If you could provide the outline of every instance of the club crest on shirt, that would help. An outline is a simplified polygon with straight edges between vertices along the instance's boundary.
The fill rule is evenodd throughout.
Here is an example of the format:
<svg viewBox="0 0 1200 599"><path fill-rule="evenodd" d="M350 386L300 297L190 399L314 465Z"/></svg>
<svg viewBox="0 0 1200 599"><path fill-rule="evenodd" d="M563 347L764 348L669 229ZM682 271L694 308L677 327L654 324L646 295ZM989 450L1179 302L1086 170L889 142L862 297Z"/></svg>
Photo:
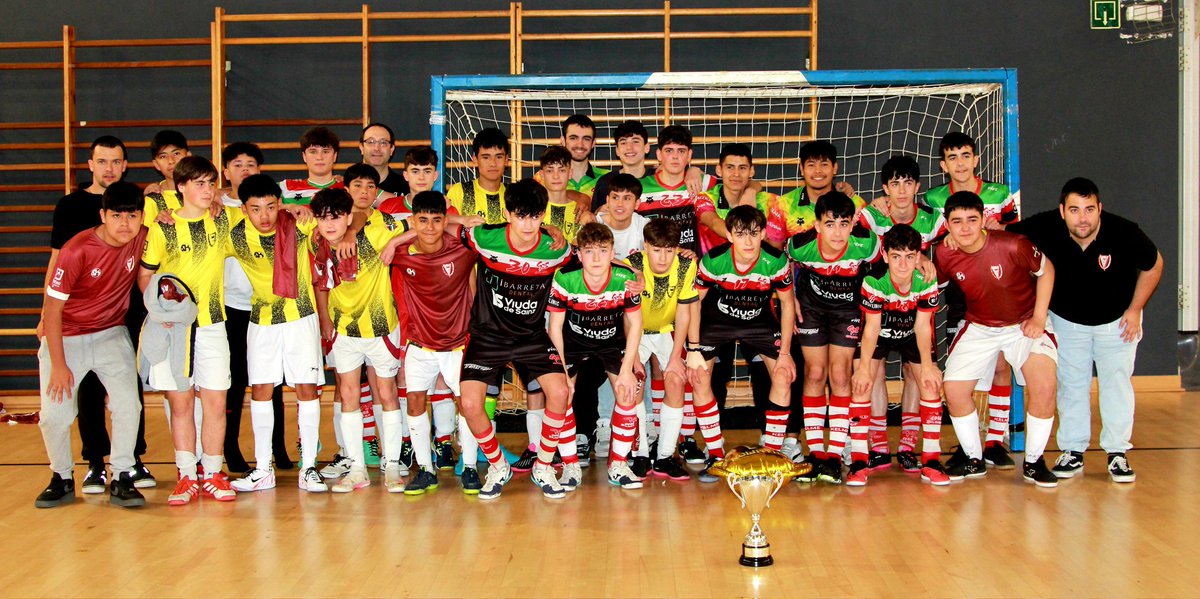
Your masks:
<svg viewBox="0 0 1200 599"><path fill-rule="evenodd" d="M992 275L998 280L1002 279L1003 275L1003 270L1002 265L992 265L990 268Z"/></svg>
<svg viewBox="0 0 1200 599"><path fill-rule="evenodd" d="M442 265L442 269L444 273L445 273L447 277L452 277L455 270L454 263L447 263Z"/></svg>
<svg viewBox="0 0 1200 599"><path fill-rule="evenodd" d="M1100 255L1098 258L1098 263L1101 269L1106 271L1111 264L1112 255Z"/></svg>
<svg viewBox="0 0 1200 599"><path fill-rule="evenodd" d="M134 265L134 259L132 256L127 259L125 266L127 272L132 272Z"/></svg>

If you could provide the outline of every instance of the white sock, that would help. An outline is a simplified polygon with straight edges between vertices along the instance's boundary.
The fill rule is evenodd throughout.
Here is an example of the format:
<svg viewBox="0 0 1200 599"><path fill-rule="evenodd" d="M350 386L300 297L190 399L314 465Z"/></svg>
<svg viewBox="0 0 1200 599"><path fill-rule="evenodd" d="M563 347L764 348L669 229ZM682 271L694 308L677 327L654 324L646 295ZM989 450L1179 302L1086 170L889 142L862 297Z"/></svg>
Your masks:
<svg viewBox="0 0 1200 599"><path fill-rule="evenodd" d="M431 402L431 409L434 432L438 438L448 438L453 436L457 419L455 406L450 390L436 390L432 397L440 398Z"/></svg>
<svg viewBox="0 0 1200 599"><path fill-rule="evenodd" d="M406 428L403 423L403 413L399 410L383 411L379 420L384 426L381 432L382 448L382 453L385 459L390 462L398 461L400 456L403 434Z"/></svg>
<svg viewBox="0 0 1200 599"><path fill-rule="evenodd" d="M346 444L343 450L346 457L350 458L353 469L365 471L366 467L364 450L362 441L363 435L363 418L360 410L356 409L351 411L343 411L341 417L341 425L342 437Z"/></svg>
<svg viewBox="0 0 1200 599"><path fill-rule="evenodd" d="M660 431L656 458L668 458L674 455L677 448L679 433L683 421L684 413L683 407L674 407L668 406L664 403L660 409Z"/></svg>
<svg viewBox="0 0 1200 599"><path fill-rule="evenodd" d="M1054 421L1053 417L1044 419L1027 414L1025 422L1026 435L1025 462L1030 463L1036 462L1043 454L1051 434Z"/></svg>
<svg viewBox="0 0 1200 599"><path fill-rule="evenodd" d="M258 469L267 470L271 468L272 450L272 437L274 425L274 411L271 401L259 401L251 400L250 407L256 465Z"/></svg>
<svg viewBox="0 0 1200 599"><path fill-rule="evenodd" d="M464 467L476 468L478 457L478 441L470 430L464 417L460 415L457 417L458 429L458 435Z"/></svg>
<svg viewBox="0 0 1200 599"><path fill-rule="evenodd" d="M968 414L958 417L951 415L951 422L960 446L968 458L982 459L982 445L979 434L979 418L977 412L972 411Z"/></svg>
<svg viewBox="0 0 1200 599"><path fill-rule="evenodd" d="M639 401L635 406L638 424L638 446L633 455L639 457L649 457L649 452L650 444L648 436L648 421L646 408L644 402Z"/></svg>
<svg viewBox="0 0 1200 599"><path fill-rule="evenodd" d="M342 419L343 415L340 401L335 399L333 407L333 424L336 443L338 447L338 453L343 456L347 455L346 446L342 426Z"/></svg>
<svg viewBox="0 0 1200 599"><path fill-rule="evenodd" d="M191 477L194 481L197 477L197 468L196 470L197 461L196 454L189 451L185 451L175 450L175 459L176 465L181 477Z"/></svg>
<svg viewBox="0 0 1200 599"><path fill-rule="evenodd" d="M320 421L320 404L319 400L298 401L297 417L301 447L301 469L315 467L317 455Z"/></svg>
<svg viewBox="0 0 1200 599"><path fill-rule="evenodd" d="M377 415L375 425L376 434L381 443L381 453L382 451L382 440L385 436L386 425L380 415L385 411L380 403L373 403L372 406L373 410L373 414ZM366 425L364 422L364 436L365 434Z"/></svg>
<svg viewBox="0 0 1200 599"><path fill-rule="evenodd" d="M419 415L407 417L408 429L416 462L421 468L433 473L431 438L431 424L427 412Z"/></svg>
<svg viewBox="0 0 1200 599"><path fill-rule="evenodd" d="M205 479L210 479L217 473L222 471L223 463L223 455L216 455L202 454L200 461L204 469L205 473L204 472Z"/></svg>
<svg viewBox="0 0 1200 599"><path fill-rule="evenodd" d="M544 409L531 410L526 411L526 424L528 439L528 445L536 447L541 439L542 422L544 415Z"/></svg>

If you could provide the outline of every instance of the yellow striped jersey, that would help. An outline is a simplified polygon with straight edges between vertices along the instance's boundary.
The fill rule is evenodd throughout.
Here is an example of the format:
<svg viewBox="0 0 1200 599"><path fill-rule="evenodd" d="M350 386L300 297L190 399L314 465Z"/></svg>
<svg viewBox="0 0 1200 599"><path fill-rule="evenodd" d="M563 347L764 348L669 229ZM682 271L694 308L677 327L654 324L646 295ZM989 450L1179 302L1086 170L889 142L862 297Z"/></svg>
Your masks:
<svg viewBox="0 0 1200 599"><path fill-rule="evenodd" d="M624 261L634 268L642 272L646 286L642 293L643 331L648 334L673 332L677 306L698 301L698 294L695 283L697 267L694 260L677 255L666 274L654 273L644 252L636 252Z"/></svg>
<svg viewBox="0 0 1200 599"><path fill-rule="evenodd" d="M141 260L143 266L150 270L176 275L187 285L199 308L197 325L201 327L224 321L224 265L227 243L233 219L240 219L240 211L235 214L225 207L214 220L210 212L199 218L182 218L176 211L173 224L152 223L149 228Z"/></svg>
<svg viewBox="0 0 1200 599"><path fill-rule="evenodd" d="M356 238L358 268L354 280L343 280L329 292L328 307L329 315L339 334L358 338L385 337L398 326L397 311L391 285L389 267L382 262L379 253L390 240L404 232L407 227L406 223L374 209ZM309 246L315 254L315 235L310 240Z"/></svg>
<svg viewBox="0 0 1200 599"><path fill-rule="evenodd" d="M485 219L485 224L506 224L507 220L504 214L504 197L506 186L502 183L497 192L488 192L480 186L478 178L466 183L457 183L451 186L446 194L447 199L452 207L456 209L460 215L465 216L477 215Z"/></svg>
<svg viewBox="0 0 1200 599"><path fill-rule="evenodd" d="M292 322L316 313L312 281L311 254L308 250L317 220L311 219L306 223L297 223L296 243L297 298L293 299L276 296L273 291L273 283L277 233L262 234L246 219L241 219L231 227L227 252L234 256L249 279L252 289L250 317L252 322L263 326Z"/></svg>

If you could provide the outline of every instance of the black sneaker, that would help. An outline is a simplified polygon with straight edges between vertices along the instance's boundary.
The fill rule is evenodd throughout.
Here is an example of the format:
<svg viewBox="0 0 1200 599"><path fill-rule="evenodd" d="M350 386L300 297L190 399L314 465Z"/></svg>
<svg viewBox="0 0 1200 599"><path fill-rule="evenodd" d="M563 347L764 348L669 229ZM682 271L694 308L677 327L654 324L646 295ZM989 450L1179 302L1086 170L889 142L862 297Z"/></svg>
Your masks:
<svg viewBox="0 0 1200 599"><path fill-rule="evenodd" d="M706 462L706 457L703 451L700 450L694 438L690 437L686 437L679 443L678 450L679 454L687 464L702 464Z"/></svg>
<svg viewBox="0 0 1200 599"><path fill-rule="evenodd" d="M1006 470L1015 468L1015 463L1009 454L1009 450L1000 443L988 443L983 450L983 459L987 465L1000 470Z"/></svg>
<svg viewBox="0 0 1200 599"><path fill-rule="evenodd" d="M135 488L152 488L156 487L156 480L152 474L145 465L140 458L136 459L131 478Z"/></svg>
<svg viewBox="0 0 1200 599"><path fill-rule="evenodd" d="M1074 451L1064 451L1057 460L1051 470L1054 475L1059 478L1071 478L1078 474L1082 473L1084 466L1083 453Z"/></svg>
<svg viewBox="0 0 1200 599"><path fill-rule="evenodd" d="M967 461L967 457L960 444L959 446L956 446L950 457L945 461L945 466L948 470L960 467Z"/></svg>
<svg viewBox="0 0 1200 599"><path fill-rule="evenodd" d="M650 472L653 464L651 458L644 456L634 456L629 461L629 466L633 473L640 479L645 479Z"/></svg>
<svg viewBox="0 0 1200 599"><path fill-rule="evenodd" d="M399 459L400 464L402 469L411 470L414 465L414 452L411 440L407 440L402 442Z"/></svg>
<svg viewBox="0 0 1200 599"><path fill-rule="evenodd" d="M1044 457L1039 457L1037 461L1031 463L1027 462L1023 462L1023 477L1025 481L1035 483L1038 487L1051 488L1058 486L1058 477L1047 468Z"/></svg>
<svg viewBox="0 0 1200 599"><path fill-rule="evenodd" d="M869 451L868 455L867 468L873 471L887 469L891 467L891 454L886 452Z"/></svg>
<svg viewBox="0 0 1200 599"><path fill-rule="evenodd" d="M437 489L438 487L437 475L420 467L412 478L405 486L403 491L405 495L418 495L423 494L427 491Z"/></svg>
<svg viewBox="0 0 1200 599"><path fill-rule="evenodd" d="M40 508L51 508L70 503L74 501L74 479L64 479L57 473L53 473L51 480L47 487L39 494L35 501L35 507Z"/></svg>
<svg viewBox="0 0 1200 599"><path fill-rule="evenodd" d="M110 503L122 507L141 507L145 505L145 499L141 493L137 490L131 475L129 472L123 472L113 478L110 488Z"/></svg>
<svg viewBox="0 0 1200 599"><path fill-rule="evenodd" d="M456 464L456 458L450 441L442 441L437 444L434 450L436 456L435 467L440 470L450 470L454 468Z"/></svg>
<svg viewBox="0 0 1200 599"><path fill-rule="evenodd" d="M511 469L515 472L527 472L531 471L537 458L537 453L528 447L521 455L517 461L511 465Z"/></svg>
<svg viewBox="0 0 1200 599"><path fill-rule="evenodd" d="M952 464L948 461L946 467L946 472L951 480L960 480L964 478L978 478L986 475L986 465L982 459L972 458L968 458L963 454L962 459Z"/></svg>
<svg viewBox="0 0 1200 599"><path fill-rule="evenodd" d="M667 478L677 481L685 481L690 479L690 474L683 466L678 458L673 457L661 458L654 461L652 469L652 473L657 477Z"/></svg>
<svg viewBox="0 0 1200 599"><path fill-rule="evenodd" d="M1121 483L1128 483L1135 482L1136 478L1135 472L1129 466L1125 453L1110 453L1108 456L1108 469L1110 476L1114 482Z"/></svg>
<svg viewBox="0 0 1200 599"><path fill-rule="evenodd" d="M843 483L842 460L840 456L835 456L824 459L824 467L818 475L818 480L831 484L839 485Z"/></svg>
<svg viewBox="0 0 1200 599"><path fill-rule="evenodd" d="M922 467L916 453L911 451L901 451L896 454L896 461L902 471L911 473L920 471Z"/></svg>
<svg viewBox="0 0 1200 599"><path fill-rule="evenodd" d="M100 494L105 492L107 485L107 477L105 467L103 463L90 465L86 475L82 482L81 489L84 494Z"/></svg>
<svg viewBox="0 0 1200 599"><path fill-rule="evenodd" d="M795 478L796 481L802 483L815 483L824 467L824 460L814 456L810 453L810 454L805 461L811 465L811 469L807 473L800 475Z"/></svg>
<svg viewBox="0 0 1200 599"><path fill-rule="evenodd" d="M705 461L705 467L698 475L699 482L706 483L713 483L720 480L718 476L710 472L710 468L722 459L715 456L710 456Z"/></svg>
<svg viewBox="0 0 1200 599"><path fill-rule="evenodd" d="M460 479L460 481L463 493L469 495L478 495L482 487L482 483L476 469L471 467L464 467Z"/></svg>
<svg viewBox="0 0 1200 599"><path fill-rule="evenodd" d="M578 461L581 468L586 468L591 466L591 459L590 455L591 451L591 447L590 442L587 436L582 434L577 434L576 445Z"/></svg>

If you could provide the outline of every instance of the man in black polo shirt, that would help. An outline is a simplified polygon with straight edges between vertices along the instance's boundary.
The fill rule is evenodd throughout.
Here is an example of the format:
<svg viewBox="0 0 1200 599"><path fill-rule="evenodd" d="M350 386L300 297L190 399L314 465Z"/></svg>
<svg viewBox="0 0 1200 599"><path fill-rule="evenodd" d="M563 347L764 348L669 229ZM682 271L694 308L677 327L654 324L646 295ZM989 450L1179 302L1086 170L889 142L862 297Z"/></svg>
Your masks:
<svg viewBox="0 0 1200 599"><path fill-rule="evenodd" d="M390 127L382 123L371 123L364 128L361 135L359 148L362 154L363 162L375 168L380 176L380 181L377 187L381 191L385 191L399 196L403 196L409 193L409 187L401 172L390 168L390 162L395 150L394 135Z"/></svg>
<svg viewBox="0 0 1200 599"><path fill-rule="evenodd" d="M92 143L88 163L92 176L90 185L66 195L57 202L53 215L50 245L51 252L43 289L50 285L60 250L72 238L80 232L99 226L103 192L112 184L122 180L127 166L125 146L119 138L106 135L98 138ZM82 457L90 464L82 485L82 491L86 494L104 493L106 481L105 458L110 452L110 441L105 424L106 392L95 373L90 373L81 380L77 394L78 411L77 418L82 448ZM157 483L140 458L146 453L144 411L139 411L139 424L135 449L134 486L138 488L153 488ZM144 304L135 286L131 286L132 297L126 320L132 340L136 344L145 313ZM42 324L39 320L37 331L39 339L43 336ZM139 401L141 398L141 386L139 382Z"/></svg>
<svg viewBox="0 0 1200 599"><path fill-rule="evenodd" d="M1083 453L1088 447L1091 435L1090 386L1094 362L1099 380L1099 403L1102 425L1100 445L1107 452L1109 473L1114 482L1132 482L1136 479L1125 454L1131 447L1135 398L1131 379L1135 363L1136 349L1142 334L1142 311L1162 276L1163 260L1155 245L1134 222L1110 213L1103 214L1097 186L1086 178L1074 178L1063 185L1058 212L1048 211L1009 225L1008 230L1026 235L1055 265L1056 276L1050 307L1050 316L1059 346L1057 402L1059 415L1057 442L1062 453L1051 471L1060 478L1069 478L1083 471Z"/></svg>

